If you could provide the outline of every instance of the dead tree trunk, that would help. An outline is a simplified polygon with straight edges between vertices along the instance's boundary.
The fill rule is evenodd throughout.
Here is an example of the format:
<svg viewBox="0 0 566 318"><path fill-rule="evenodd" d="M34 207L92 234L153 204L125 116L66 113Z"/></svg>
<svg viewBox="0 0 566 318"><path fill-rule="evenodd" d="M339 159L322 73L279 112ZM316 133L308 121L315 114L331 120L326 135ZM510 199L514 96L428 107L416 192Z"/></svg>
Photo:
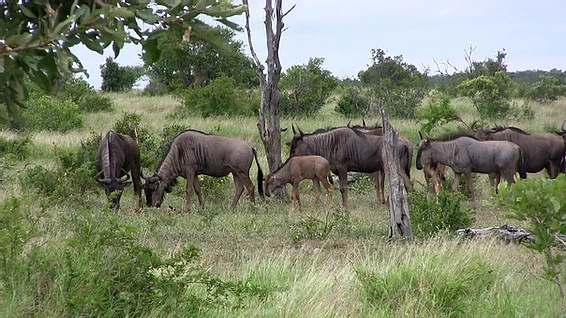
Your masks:
<svg viewBox="0 0 566 318"><path fill-rule="evenodd" d="M398 132L391 126L380 102L378 102L379 109L382 117L383 125L384 146L383 153L383 159L385 171L388 181L389 198L388 202L390 213L390 228L389 237L404 238L408 238L412 237L412 228L409 215L408 207L407 194L402 180L399 175L398 140Z"/></svg>
<svg viewBox="0 0 566 318"><path fill-rule="evenodd" d="M265 11L265 25L267 45L267 57L266 61L267 69L267 76L265 73L265 68L254 51L249 23L249 7L248 0L242 0L247 7L245 14L246 20L245 28L247 33L248 42L255 66L260 78L261 98L261 102L259 110L258 129L265 149L269 167L271 172L278 168L281 164L281 133L279 111L282 94L278 87L281 71L281 65L278 52L280 43L281 35L284 26L283 17L289 13L294 7L294 6L284 14L282 10L282 0L275 0L275 8L273 7L272 0L266 0Z"/></svg>

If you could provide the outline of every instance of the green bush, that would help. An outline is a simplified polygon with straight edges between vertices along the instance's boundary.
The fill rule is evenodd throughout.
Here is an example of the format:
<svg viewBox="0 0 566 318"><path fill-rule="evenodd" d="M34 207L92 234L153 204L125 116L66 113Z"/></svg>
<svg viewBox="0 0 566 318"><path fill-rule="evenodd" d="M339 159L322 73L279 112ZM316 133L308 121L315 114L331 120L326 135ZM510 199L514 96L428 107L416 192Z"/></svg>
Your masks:
<svg viewBox="0 0 566 318"><path fill-rule="evenodd" d="M15 139L8 139L0 136L0 157L7 155L11 155L19 160L23 160L29 157L30 149L31 142L30 137L26 135L19 137Z"/></svg>
<svg viewBox="0 0 566 318"><path fill-rule="evenodd" d="M281 76L280 85L281 89L288 93L283 95L281 102L281 113L288 116L313 115L324 105L326 100L337 85L337 80L330 71L321 68L325 58L309 58L308 64L292 66L286 73Z"/></svg>
<svg viewBox="0 0 566 318"><path fill-rule="evenodd" d="M159 163L160 155L160 150L157 146L158 143L155 136L150 133L149 129L141 125L141 115L134 113L129 113L125 112L114 124L112 128L115 132L125 134L130 136L135 140L137 140L140 149L141 163L142 167L154 167Z"/></svg>
<svg viewBox="0 0 566 318"><path fill-rule="evenodd" d="M121 91L128 90L132 89L137 80L142 74L141 67L138 68L129 66L121 66L116 63L111 57L107 57L105 64L101 65L101 76L102 80L101 89L103 91L109 91L116 92Z"/></svg>
<svg viewBox="0 0 566 318"><path fill-rule="evenodd" d="M194 113L204 117L225 115L229 116L240 115L253 115L250 105L246 105L246 100L239 94L230 77L223 75L213 80L214 81L208 85L202 88L191 88L186 91L184 101L184 107L179 108L177 115L184 117Z"/></svg>
<svg viewBox="0 0 566 318"><path fill-rule="evenodd" d="M508 75L503 71L497 71L493 76L489 75L482 75L473 79L469 79L459 84L458 88L462 95L471 98L473 104L476 109L479 116L482 120L504 119L508 118L511 113L511 98L512 82Z"/></svg>
<svg viewBox="0 0 566 318"><path fill-rule="evenodd" d="M441 191L437 196L428 194L426 191L418 190L409 193L409 207L412 227L416 236L427 237L431 236L442 231L447 231L452 232L460 228L469 227L474 221L474 211L470 209L462 209L460 203L463 199L464 195L458 192Z"/></svg>
<svg viewBox="0 0 566 318"><path fill-rule="evenodd" d="M446 93L438 91L435 91L430 98L426 106L417 110L417 118L422 124L421 128L427 133L430 133L433 128L438 127L445 124L460 119L456 111L450 104L450 96Z"/></svg>
<svg viewBox="0 0 566 318"><path fill-rule="evenodd" d="M85 80L73 78L63 85L62 89L57 94L57 98L63 101L70 100L78 105L80 112L101 112L112 111L114 106L111 98L97 91L89 84Z"/></svg>
<svg viewBox="0 0 566 318"><path fill-rule="evenodd" d="M58 186L59 181L57 173L46 168L40 165L34 167L26 170L19 176L19 182L21 187L24 192L36 193L45 197L51 196L56 190Z"/></svg>
<svg viewBox="0 0 566 318"><path fill-rule="evenodd" d="M142 317L155 315L155 310L166 316L180 313L184 316L197 316L223 308L237 308L244 305L249 298L264 300L269 296L269 290L245 280L224 280L216 276L199 262L199 251L194 247L188 247L167 259L160 258L153 249L140 245L138 236L141 229L125 224L122 216L111 211L103 210L94 213L78 210L60 220L72 235L67 235L39 244L28 244L26 253L22 252L31 232L27 228L23 213L18 213L19 203L16 199L0 205L0 221L10 226L7 231L0 231L0 249L2 262L0 268L3 295L17 295L19 302L12 306L21 306L22 314L70 317ZM0 297L0 305L7 298ZM8 259L10 267L4 266Z"/></svg>
<svg viewBox="0 0 566 318"><path fill-rule="evenodd" d="M52 97L40 94L35 94L28 99L25 109L21 113L21 115L14 123L15 128L25 131L39 131L44 130L62 132L67 132L74 129L83 127L83 119L80 115L79 108L75 103L69 100L64 101L60 101Z"/></svg>
<svg viewBox="0 0 566 318"><path fill-rule="evenodd" d="M358 117L363 116L367 116L369 113L370 104L369 101L369 97L365 96L362 89L354 86L349 86L341 96L336 107L335 106L335 111L343 115L348 118Z"/></svg>

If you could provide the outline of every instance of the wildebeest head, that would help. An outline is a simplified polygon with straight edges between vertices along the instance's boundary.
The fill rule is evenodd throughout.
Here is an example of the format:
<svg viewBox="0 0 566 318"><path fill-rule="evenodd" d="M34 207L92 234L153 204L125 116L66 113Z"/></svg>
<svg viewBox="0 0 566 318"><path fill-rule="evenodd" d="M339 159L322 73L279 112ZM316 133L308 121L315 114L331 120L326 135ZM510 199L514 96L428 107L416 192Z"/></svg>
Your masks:
<svg viewBox="0 0 566 318"><path fill-rule="evenodd" d="M418 150L416 160L416 167L418 170L422 170L425 165L435 166L436 164L433 160L431 153L431 151L427 150L430 148L431 140L425 132L425 136L424 138L421 132L419 132L421 139Z"/></svg>
<svg viewBox="0 0 566 318"><path fill-rule="evenodd" d="M96 180L104 189L107 197L111 201L111 205L113 209L118 209L120 205L120 199L124 188L132 183L131 181L126 181L129 179L129 175L127 174L122 178L117 178L113 177L107 178L103 178L101 171L97 176Z"/></svg>
<svg viewBox="0 0 566 318"><path fill-rule="evenodd" d="M292 128L294 134L293 138L288 144L290 148L290 157L303 154L310 153L310 146L309 144L304 142L303 138L305 135L297 126L298 134L294 127L293 125Z"/></svg>
<svg viewBox="0 0 566 318"><path fill-rule="evenodd" d="M279 182L274 174L268 174L265 179L265 195L270 198L271 193L277 189L282 187L286 185L286 183L284 182Z"/></svg>
<svg viewBox="0 0 566 318"><path fill-rule="evenodd" d="M152 177L145 178L144 191L146 198L146 202L147 206L154 207L160 207L163 202L165 192L169 193L171 192L171 188L174 184L169 185L171 186L166 186L161 177L155 173Z"/></svg>

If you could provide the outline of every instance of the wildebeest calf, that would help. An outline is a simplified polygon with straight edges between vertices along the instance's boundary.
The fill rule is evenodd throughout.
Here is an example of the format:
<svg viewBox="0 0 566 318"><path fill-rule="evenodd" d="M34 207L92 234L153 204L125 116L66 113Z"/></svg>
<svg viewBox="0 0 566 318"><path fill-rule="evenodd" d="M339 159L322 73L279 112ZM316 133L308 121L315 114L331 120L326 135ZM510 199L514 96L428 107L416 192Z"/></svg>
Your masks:
<svg viewBox="0 0 566 318"><path fill-rule="evenodd" d="M315 155L308 155L306 156L298 156L290 158L278 169L274 172L268 175L265 180L266 196L270 196L270 193L276 189L284 186L288 183L293 184L292 197L292 203L290 212L294 212L295 206L295 201L297 201L300 209L301 205L298 188L300 181L307 179L312 179L315 190L313 208L316 206L321 190L319 182L322 182L328 194L328 202L332 203L332 188L329 182L333 182L330 173L330 164L325 158Z"/></svg>

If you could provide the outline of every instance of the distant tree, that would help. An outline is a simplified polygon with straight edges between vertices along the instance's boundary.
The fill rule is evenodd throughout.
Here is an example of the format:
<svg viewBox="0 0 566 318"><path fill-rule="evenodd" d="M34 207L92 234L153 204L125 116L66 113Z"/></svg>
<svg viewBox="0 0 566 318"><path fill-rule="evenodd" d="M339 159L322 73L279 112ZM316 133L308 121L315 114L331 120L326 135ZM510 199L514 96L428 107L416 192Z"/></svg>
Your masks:
<svg viewBox="0 0 566 318"><path fill-rule="evenodd" d="M371 51L373 64L366 70L359 73L359 78L366 87L371 87L373 92L376 94L375 98L381 100L384 108L388 115L393 117L410 118L414 118L416 106L419 106L428 89L427 74L419 72L414 65L404 62L402 55L391 57L386 55L385 51L381 49L374 49ZM373 111L377 112L377 108Z"/></svg>
<svg viewBox="0 0 566 318"><path fill-rule="evenodd" d="M194 38L189 42L181 43L175 40L177 36L173 35L161 38L158 46L163 50L162 57L159 61L152 63L145 62L151 84L162 83L169 92L192 86L197 87L203 87L209 84L223 73L230 74L237 86L251 87L258 85L259 81L251 59L243 53L243 42L235 39L235 33L230 29L219 27L214 27L209 31L214 34L215 41L213 42L204 39Z"/></svg>
<svg viewBox="0 0 566 318"><path fill-rule="evenodd" d="M539 80L527 89L526 96L530 99L538 102L545 103L549 103L558 99L559 96L563 96L566 92L566 85L563 84L557 76L547 75L540 75Z"/></svg>
<svg viewBox="0 0 566 318"><path fill-rule="evenodd" d="M282 100L281 111L284 115L310 115L314 114L323 106L325 101L337 85L338 81L329 70L323 70L322 65L325 58L309 58L307 65L295 65L289 68L281 77L281 88L285 93Z"/></svg>
<svg viewBox="0 0 566 318"><path fill-rule="evenodd" d="M102 82L101 87L101 91L110 91L115 92L127 90L131 90L138 79L142 76L141 72L137 71L135 67L127 66L121 66L117 63L111 57L107 57L105 64L100 65Z"/></svg>
<svg viewBox="0 0 566 318"><path fill-rule="evenodd" d="M0 114L5 117L14 115L27 97L29 92L25 82L27 78L47 92L62 75L74 72L85 72L80 61L69 49L75 45L82 44L93 51L103 54L104 48L111 46L117 57L126 42L141 43L146 53L145 58L149 64L158 60L162 51L158 44L160 38L171 33L177 34L177 42L187 42L193 38L214 40L209 27L199 19L204 15L210 17L231 28L239 29L237 25L226 19L244 12L246 6L234 5L230 1L204 0L197 1L187 0L170 1L166 0L125 2L94 0L66 1L48 0L44 1L30 0L22 1L2 1L0 8L0 33L3 37L0 41L0 88L0 99L6 106L6 114Z"/></svg>
<svg viewBox="0 0 566 318"><path fill-rule="evenodd" d="M510 115L511 107L511 94L512 84L508 75L503 71L497 71L494 76L482 75L476 78L466 80L458 86L462 95L470 98L477 111L479 116L482 120L493 119L503 119Z"/></svg>

